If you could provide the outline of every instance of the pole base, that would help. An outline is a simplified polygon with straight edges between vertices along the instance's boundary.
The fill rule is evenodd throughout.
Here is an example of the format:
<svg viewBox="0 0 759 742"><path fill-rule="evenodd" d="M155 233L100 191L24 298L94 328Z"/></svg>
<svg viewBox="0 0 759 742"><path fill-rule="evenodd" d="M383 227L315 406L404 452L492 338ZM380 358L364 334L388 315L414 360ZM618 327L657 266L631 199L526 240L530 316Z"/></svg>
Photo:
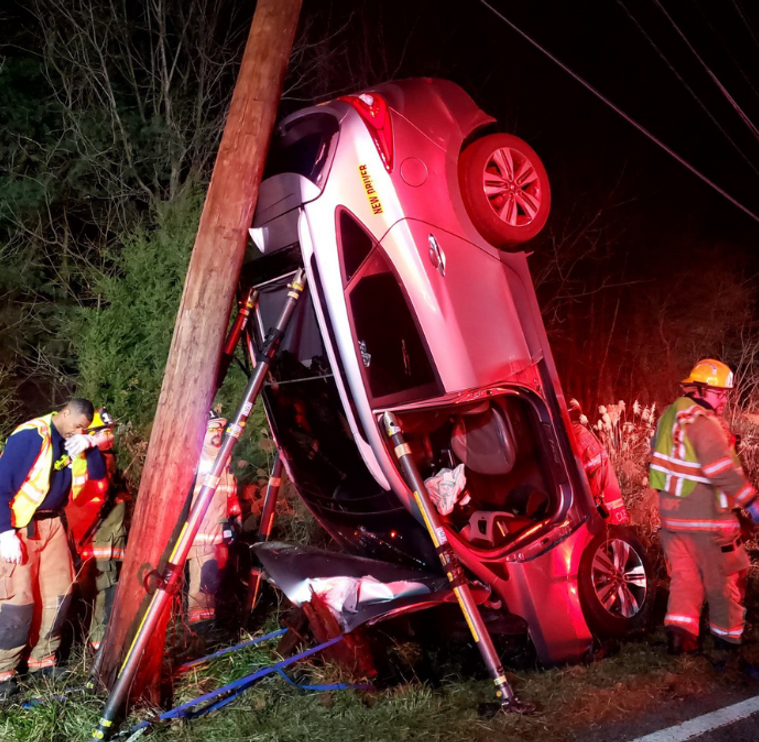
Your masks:
<svg viewBox="0 0 759 742"><path fill-rule="evenodd" d="M478 705L478 715L484 718L490 719L501 713L513 713L528 716L537 713L537 705L527 702L523 702L515 698L509 702L499 703L483 703Z"/></svg>

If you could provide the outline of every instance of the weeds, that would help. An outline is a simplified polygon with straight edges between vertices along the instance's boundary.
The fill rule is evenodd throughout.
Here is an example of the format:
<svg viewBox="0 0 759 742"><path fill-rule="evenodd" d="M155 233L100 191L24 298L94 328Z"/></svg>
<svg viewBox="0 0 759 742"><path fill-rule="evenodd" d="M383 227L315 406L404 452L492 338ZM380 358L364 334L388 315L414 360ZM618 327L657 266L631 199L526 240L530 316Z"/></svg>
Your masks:
<svg viewBox="0 0 759 742"><path fill-rule="evenodd" d="M468 678L441 653L432 660L439 677L434 683L411 680L377 691L302 692L276 675L265 678L224 709L197 719L158 724L147 738L159 742L197 741L212 742L399 742L407 740L430 742L448 739L482 742L514 738L529 742L544 740L548 729L554 742L576 740L589 727L624 719L676 697L709 695L717 685L730 683L735 679L716 674L705 658L671 658L664 651L663 634L654 636L654 642L626 643L619 654L589 665L507 673L519 696L540 704L536 716L500 715L491 720L477 715L478 704L493 701L492 681ZM104 701L70 689L67 701L54 700L56 696L81 683L81 676L67 684L49 688L43 703L25 709L17 703L0 712L0 738L5 742L67 742L89 738ZM271 644L255 646L216 660L176 680L174 704L182 703L278 660ZM294 666L290 675L311 684L346 680L339 668L316 660ZM131 714L123 729L155 713L150 708Z"/></svg>

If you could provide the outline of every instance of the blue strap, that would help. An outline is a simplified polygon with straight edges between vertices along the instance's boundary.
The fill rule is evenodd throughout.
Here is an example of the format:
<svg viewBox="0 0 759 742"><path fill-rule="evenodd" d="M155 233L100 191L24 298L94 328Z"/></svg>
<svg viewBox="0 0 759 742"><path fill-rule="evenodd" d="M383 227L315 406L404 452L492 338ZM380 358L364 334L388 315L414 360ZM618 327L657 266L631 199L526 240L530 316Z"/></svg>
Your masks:
<svg viewBox="0 0 759 742"><path fill-rule="evenodd" d="M223 649L204 657L193 660L183 664L178 668L177 672L183 672L191 668L207 661L261 642L278 637L286 633L287 629L283 628L234 646Z"/></svg>
<svg viewBox="0 0 759 742"><path fill-rule="evenodd" d="M324 691L350 689L370 690L374 690L374 686L365 683L361 684L344 683L326 684L317 684L313 685L307 684L297 683L290 678L281 668L277 673L282 677L291 685L303 690L314 691Z"/></svg>
<svg viewBox="0 0 759 742"><path fill-rule="evenodd" d="M268 667L264 667L249 675L239 679L161 714L156 719L161 720L166 720L174 718L195 718L222 707L229 703L248 688L257 680L270 674L281 671L280 669L323 650L343 640L344 634L327 641ZM133 733L144 726L148 726L151 722L143 721L130 729L128 733ZM216 701L203 708L194 712L190 709L208 701ZM218 701L220 696L226 696Z"/></svg>

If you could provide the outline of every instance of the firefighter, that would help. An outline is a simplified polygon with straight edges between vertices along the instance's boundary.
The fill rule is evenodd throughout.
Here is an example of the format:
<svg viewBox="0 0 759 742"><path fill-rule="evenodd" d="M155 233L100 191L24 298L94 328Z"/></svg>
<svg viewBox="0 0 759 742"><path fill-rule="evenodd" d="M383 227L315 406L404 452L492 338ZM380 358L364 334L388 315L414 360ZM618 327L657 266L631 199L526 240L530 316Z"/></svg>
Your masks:
<svg viewBox="0 0 759 742"><path fill-rule="evenodd" d="M606 450L601 442L586 424L587 420L583 413L579 402L575 399L569 399L568 409L578 453L589 483L591 492L602 515L615 525L625 525L629 523L629 515L623 500L619 482Z"/></svg>
<svg viewBox="0 0 759 742"><path fill-rule="evenodd" d="M661 415L653 442L653 455L649 473L650 485L659 492L660 535L670 574L670 594L664 623L670 653L694 652L698 649L700 618L704 599L709 605L709 628L716 649L728 651L739 648L744 628L744 598L749 560L741 541L737 510L745 507L753 523L759 522L759 505L756 492L745 476L721 416L725 408L729 391L733 388L733 372L723 363L713 359L705 359L698 362L681 385L684 393Z"/></svg>
<svg viewBox="0 0 759 742"><path fill-rule="evenodd" d="M88 637L88 646L95 651L99 648L104 636L114 599L120 566L123 560L126 538L125 518L128 495L118 475L116 457L113 447L113 419L105 408L100 407L95 413L92 423L86 432L93 434L102 433L103 443L100 447L105 459L107 474L107 479L89 483L76 501L70 503L65 511L74 546L80 561L77 583L81 596L92 606Z"/></svg>
<svg viewBox="0 0 759 742"><path fill-rule="evenodd" d="M236 481L228 466L221 475L216 491L203 519L187 558L189 575L188 588L188 623L197 629L210 625L216 614L216 595L228 557L228 546L232 533L230 518L240 514ZM193 501L202 487L205 476L211 469L221 445L223 432L227 422L224 418L212 417L208 423L197 473Z"/></svg>
<svg viewBox="0 0 759 742"><path fill-rule="evenodd" d="M62 510L70 497L77 499L89 479L102 480L106 475L105 461L98 447L102 442L102 436L85 434L93 418L93 406L87 399L73 399L60 410L22 424L10 435L0 460L0 701L18 692L17 669L29 648L27 665L31 674L57 677L65 673L57 664L57 654L73 581L73 565Z"/></svg>

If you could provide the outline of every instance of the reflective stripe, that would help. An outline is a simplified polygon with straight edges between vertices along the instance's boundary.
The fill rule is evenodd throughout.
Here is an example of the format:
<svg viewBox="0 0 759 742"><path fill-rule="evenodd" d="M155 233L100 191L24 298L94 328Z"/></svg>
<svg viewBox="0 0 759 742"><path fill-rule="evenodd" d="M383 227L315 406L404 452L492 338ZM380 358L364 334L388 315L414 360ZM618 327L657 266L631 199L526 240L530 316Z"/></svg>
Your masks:
<svg viewBox="0 0 759 742"><path fill-rule="evenodd" d="M710 477L714 476L733 467L734 463L731 457L724 457L706 465L701 466L703 473Z"/></svg>
<svg viewBox="0 0 759 742"><path fill-rule="evenodd" d="M99 649L102 643L102 641L91 641L90 640L89 645L92 649L97 650Z"/></svg>
<svg viewBox="0 0 759 742"><path fill-rule="evenodd" d="M742 506L746 504L756 496L756 491L750 483L746 483L735 495L735 500L738 505Z"/></svg>
<svg viewBox="0 0 759 742"><path fill-rule="evenodd" d="M188 618L189 624L203 620L212 619L215 617L215 608L196 608L188 611Z"/></svg>
<svg viewBox="0 0 759 742"><path fill-rule="evenodd" d="M597 468L597 467L601 466L602 462L602 457L600 453L593 458L584 462L584 468L586 471Z"/></svg>
<svg viewBox="0 0 759 742"><path fill-rule="evenodd" d="M114 551L111 546L105 546L97 547L89 546L83 548L81 552L82 558L88 559L93 558L102 560L103 559L111 559Z"/></svg>
<svg viewBox="0 0 759 742"><path fill-rule="evenodd" d="M0 672L0 682L4 682L11 679L17 675L16 669L4 672Z"/></svg>
<svg viewBox="0 0 759 742"><path fill-rule="evenodd" d="M669 477L675 478L679 480L686 480L699 483L711 484L711 482L708 478L698 476L692 473L679 471L669 464L669 466L651 463L650 469L663 473ZM681 492L671 492L669 488L666 490L672 494L678 494L678 496L682 496Z"/></svg>
<svg viewBox="0 0 759 742"><path fill-rule="evenodd" d="M717 626L711 622L709 624L711 632L719 636L732 637L741 637L744 630L743 624L727 629Z"/></svg>
<svg viewBox="0 0 759 742"><path fill-rule="evenodd" d="M662 460L673 465L673 468L681 469L687 473L691 473L694 471L700 471L701 467L698 462L690 462L678 459L659 452L655 452L652 457L652 460Z"/></svg>
<svg viewBox="0 0 759 742"><path fill-rule="evenodd" d="M692 627L696 627L696 631L693 633L698 633L697 629L698 627L699 621L698 617L673 614L666 614L664 621L664 625L679 625Z"/></svg>
<svg viewBox="0 0 759 742"><path fill-rule="evenodd" d="M739 531L739 525L734 519L726 520L714 520L676 519L665 516L662 512L661 517L662 526L670 530L711 531L730 530Z"/></svg>
<svg viewBox="0 0 759 742"><path fill-rule="evenodd" d="M55 666L56 664L56 659L55 654L51 654L44 658L39 660L36 660L30 657L28 661L28 666L30 670L34 669L38 669Z"/></svg>
<svg viewBox="0 0 759 742"><path fill-rule="evenodd" d="M610 509L615 509L625 507L623 499L619 498L610 502L605 502L606 507Z"/></svg>

